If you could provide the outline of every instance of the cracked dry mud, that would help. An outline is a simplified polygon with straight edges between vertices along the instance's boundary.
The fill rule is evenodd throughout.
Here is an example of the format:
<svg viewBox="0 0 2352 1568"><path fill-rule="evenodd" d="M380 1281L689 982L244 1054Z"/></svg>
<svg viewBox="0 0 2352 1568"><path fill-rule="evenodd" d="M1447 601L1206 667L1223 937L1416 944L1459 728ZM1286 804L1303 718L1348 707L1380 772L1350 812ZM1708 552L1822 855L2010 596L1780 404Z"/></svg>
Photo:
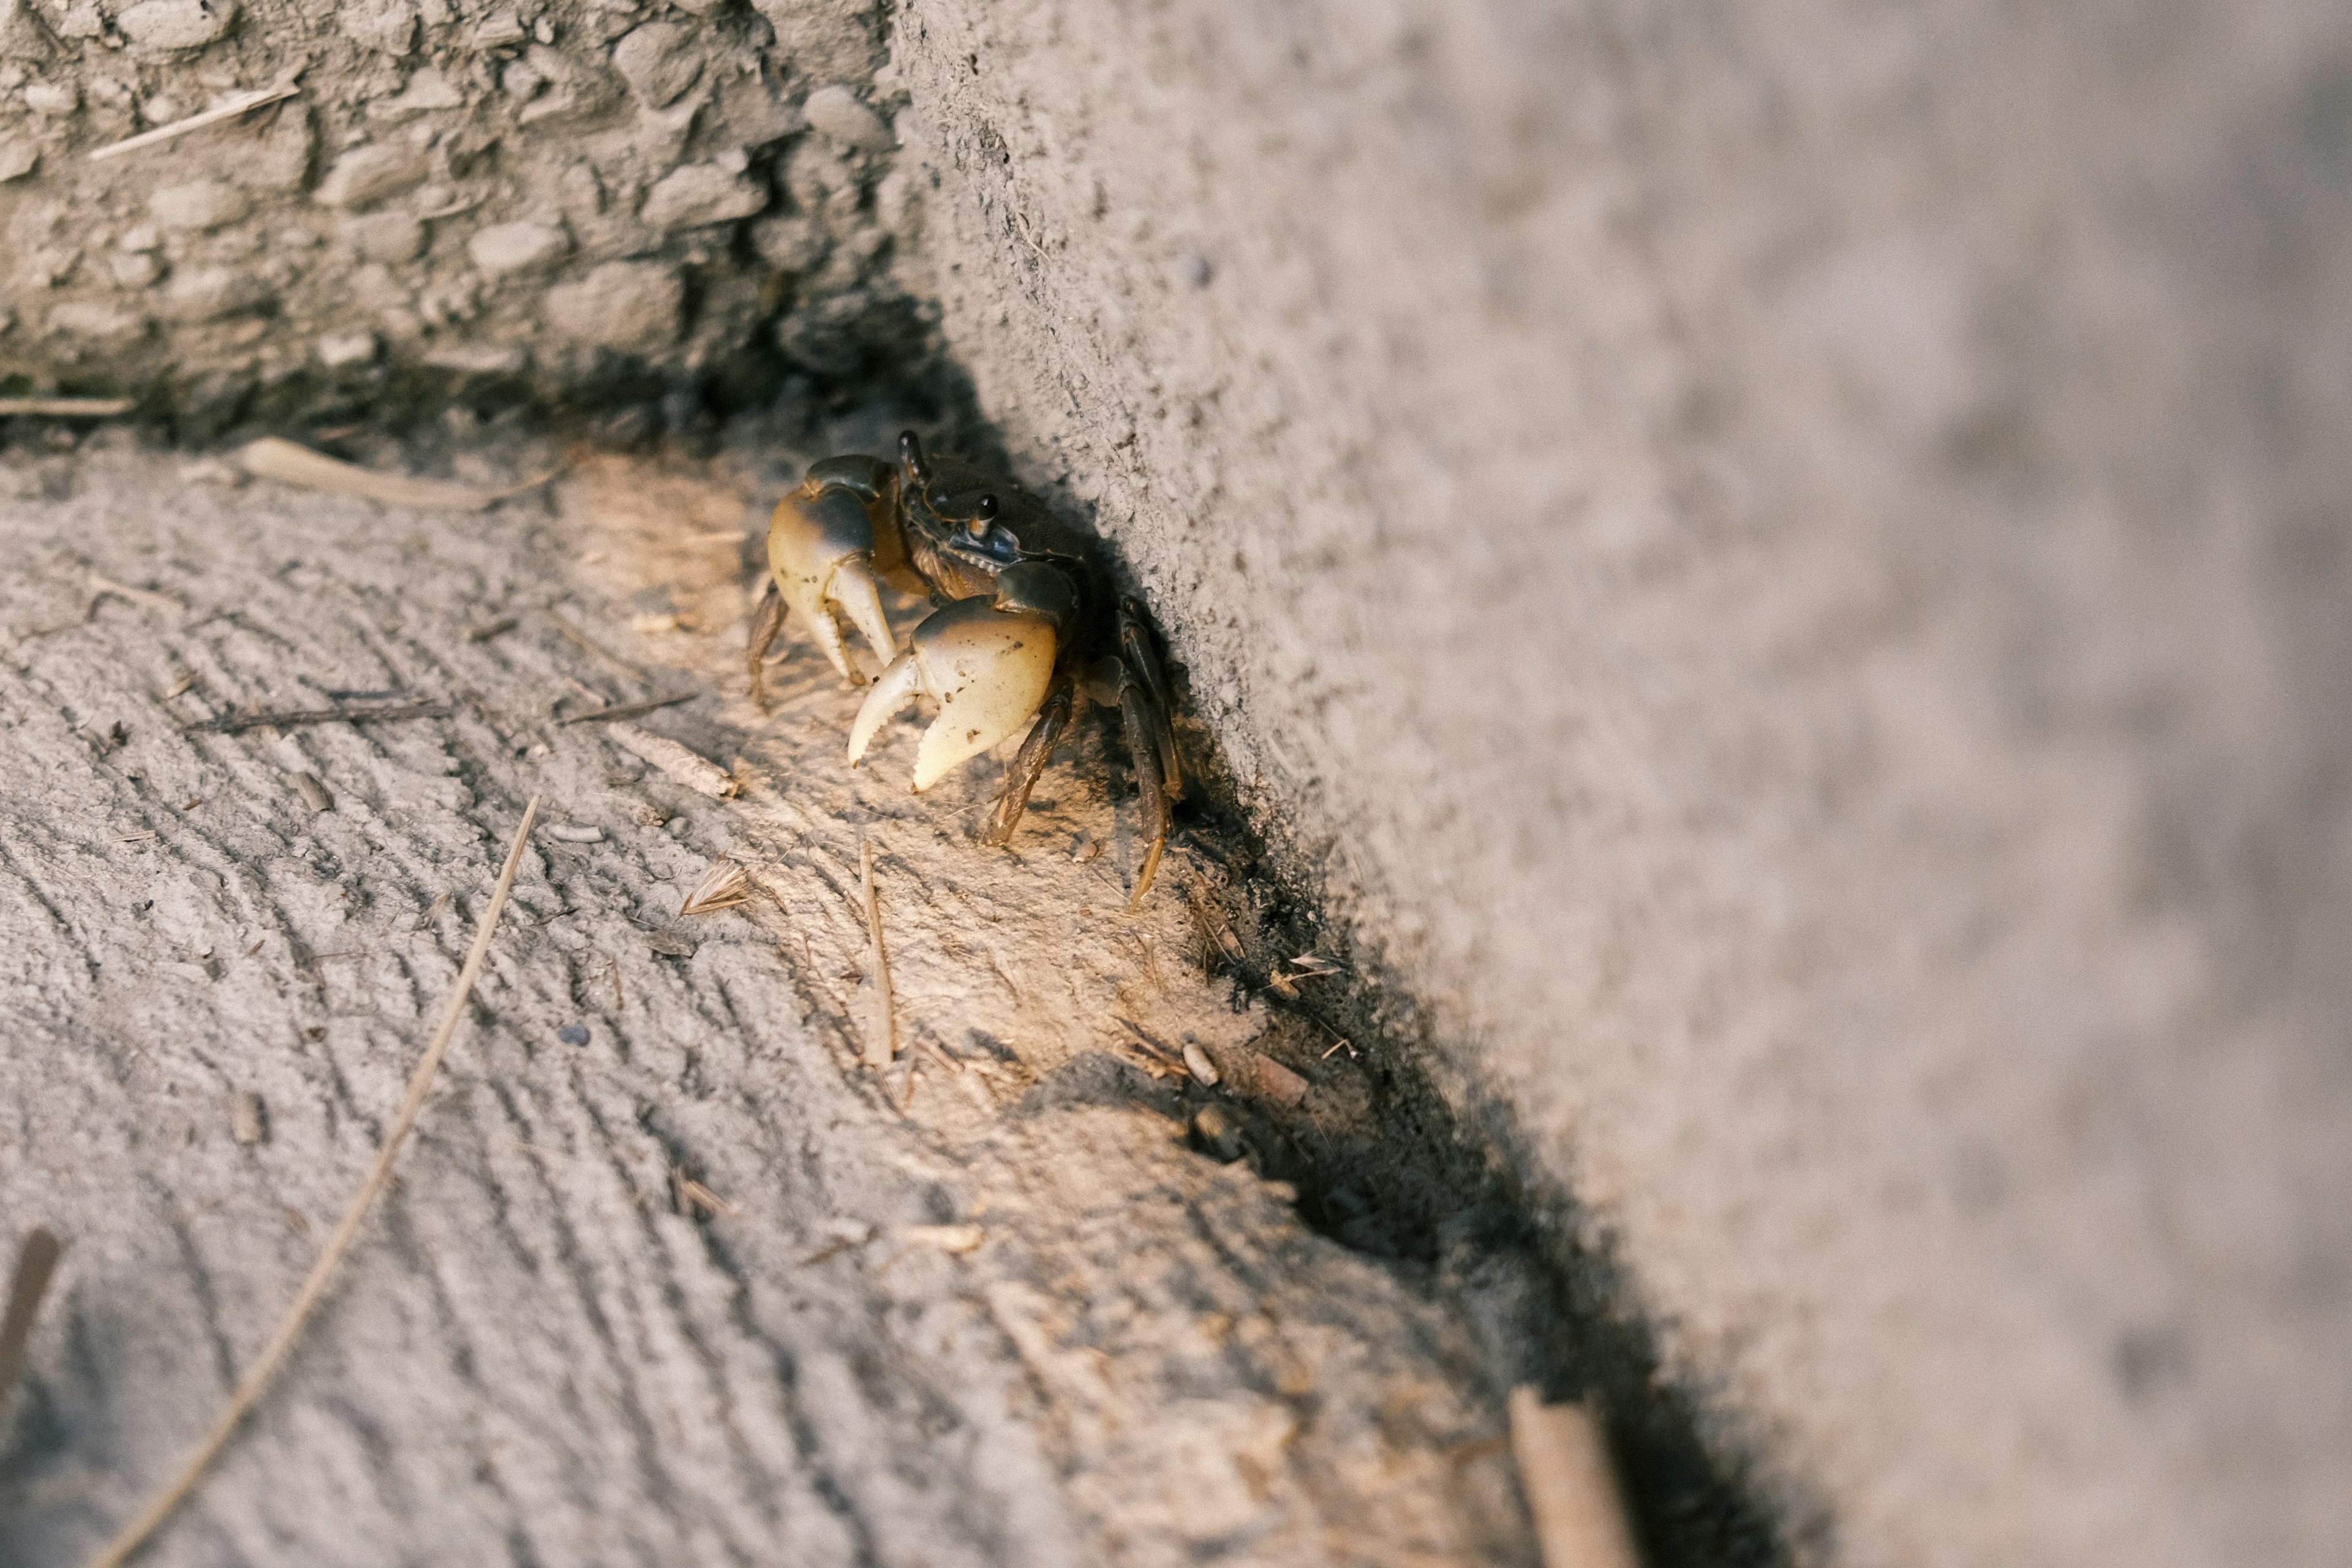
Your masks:
<svg viewBox="0 0 2352 1568"><path fill-rule="evenodd" d="M382 1206L276 1387L147 1563L1528 1563L1533 1552L1504 1450L1502 1404L1465 1317L1303 1224L1286 1186L1200 1151L1184 1121L1211 1093L1150 1066L1189 1038L1244 1083L1266 1016L1203 974L1185 890L1217 868L1180 844L1143 911L1121 914L1132 847L1098 734L1053 766L1010 855L975 842L1000 765L984 758L920 799L906 791L912 716L855 773L840 755L856 700L795 636L763 717L741 696L742 541L761 486L747 477L587 456L551 491L470 517L183 477L186 460L116 448L10 465L22 495L0 500L0 779L11 824L0 850L0 1215L64 1235L68 1259L0 1436L0 1564L68 1563L91 1549L164 1477L270 1331L367 1162L459 961L525 797L548 801L469 1016ZM860 836L874 842L903 1054L887 1075L856 1067ZM740 799L698 795L571 714L684 689L698 695L636 721L739 771ZM182 726L247 707L300 710L382 692L448 702L448 717L213 736ZM741 860L768 899L712 916L680 918L679 902L719 857ZM1305 1057L1306 1118L1365 1115L1357 1065Z"/></svg>

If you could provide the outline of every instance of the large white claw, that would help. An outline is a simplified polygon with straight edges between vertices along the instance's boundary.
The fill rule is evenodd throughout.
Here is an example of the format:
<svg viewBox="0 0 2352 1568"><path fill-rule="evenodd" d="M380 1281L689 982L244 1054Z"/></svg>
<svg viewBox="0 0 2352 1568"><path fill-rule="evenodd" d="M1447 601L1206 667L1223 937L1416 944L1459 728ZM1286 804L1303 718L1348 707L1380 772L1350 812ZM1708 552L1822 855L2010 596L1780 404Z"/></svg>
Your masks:
<svg viewBox="0 0 2352 1568"><path fill-rule="evenodd" d="M886 662L897 652L895 639L882 607L871 564L874 533L865 505L847 489L835 489L791 494L775 509L767 546L772 570L783 598L840 674L855 683L864 679L852 664L834 610L837 607Z"/></svg>
<svg viewBox="0 0 2352 1568"><path fill-rule="evenodd" d="M919 792L970 758L1019 733L1042 706L1051 681L1057 648L1052 623L1042 615L998 610L986 599L951 602L919 625L908 646L881 674L862 705L849 737L848 758L856 765L880 727L919 694L939 701L941 709L919 744L912 785Z"/></svg>

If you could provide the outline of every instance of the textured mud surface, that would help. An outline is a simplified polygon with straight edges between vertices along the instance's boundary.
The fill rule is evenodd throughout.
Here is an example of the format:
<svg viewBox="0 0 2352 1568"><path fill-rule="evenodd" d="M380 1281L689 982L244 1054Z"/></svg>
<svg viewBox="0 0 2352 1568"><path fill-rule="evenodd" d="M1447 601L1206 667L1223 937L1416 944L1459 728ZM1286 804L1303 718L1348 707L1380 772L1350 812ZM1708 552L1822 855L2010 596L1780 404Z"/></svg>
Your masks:
<svg viewBox="0 0 2352 1568"><path fill-rule="evenodd" d="M913 328L889 281L892 229L904 183L894 183L881 16L871 8L776 0L763 6L376 0L329 8L263 0L145 0L134 5L0 2L0 386L126 391L211 421L252 402L381 404L457 385L512 387L562 399L630 382L738 401L794 375L837 379L905 351ZM298 95L245 116L100 162L92 152L293 77Z"/></svg>
<svg viewBox="0 0 2352 1568"><path fill-rule="evenodd" d="M1097 738L1049 773L1014 855L972 841L996 769L987 760L920 800L905 792L911 720L855 775L839 760L853 697L797 642L763 719L740 696L742 489L642 464L589 458L553 492L475 519L181 479L184 458L89 452L6 467L5 795L0 1214L51 1224L71 1249L0 1447L0 1563L72 1562L160 1479L268 1333L366 1161L458 960L524 796L543 790L548 807L467 1024L383 1209L282 1382L152 1561L1478 1563L1529 1560L1489 1360L1465 1315L1307 1226L1250 1141L1257 1094L1337 1134L1359 1131L1375 1098L1346 1054L1274 1075L1254 1053L1287 1038L1203 971L1188 889L1219 897L1214 867L1180 847L1142 914L1122 916L1127 842ZM736 769L749 787L730 803L687 790L571 713L682 689L698 695L637 722ZM860 837L874 841L904 1056L887 1075L856 1067L865 933L855 899ZM215 735L183 728L226 713L382 700L377 692L446 702L447 717ZM763 902L685 920L682 897L720 855L749 867ZM1189 1040L1224 1068L1214 1095L1164 1065ZM259 1096L261 1141L239 1141L237 1100Z"/></svg>

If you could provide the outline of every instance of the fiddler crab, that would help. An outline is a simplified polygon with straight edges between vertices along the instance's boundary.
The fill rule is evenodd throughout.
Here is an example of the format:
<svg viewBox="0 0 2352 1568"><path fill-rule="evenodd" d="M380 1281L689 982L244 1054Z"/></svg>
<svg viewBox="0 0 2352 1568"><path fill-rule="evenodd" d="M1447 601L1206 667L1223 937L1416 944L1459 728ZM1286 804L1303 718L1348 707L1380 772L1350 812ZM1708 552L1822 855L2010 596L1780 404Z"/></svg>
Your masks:
<svg viewBox="0 0 2352 1568"><path fill-rule="evenodd" d="M1141 605L1113 594L1087 538L1059 521L1009 479L959 458L926 455L916 433L901 434L899 462L855 454L821 459L773 511L767 542L772 583L755 616L747 657L753 697L763 702L763 666L789 613L798 616L833 667L854 686L865 683L847 647L845 619L886 662L853 721L846 753L856 766L882 726L920 695L940 709L919 741L911 782L918 792L1034 723L1013 763L983 838L997 847L1009 843L1039 776L1084 698L1118 711L1136 775L1148 846L1129 908L1138 907L1154 879L1170 828L1170 803L1182 793L1169 689ZM900 649L877 593L881 584L930 598L934 607Z"/></svg>

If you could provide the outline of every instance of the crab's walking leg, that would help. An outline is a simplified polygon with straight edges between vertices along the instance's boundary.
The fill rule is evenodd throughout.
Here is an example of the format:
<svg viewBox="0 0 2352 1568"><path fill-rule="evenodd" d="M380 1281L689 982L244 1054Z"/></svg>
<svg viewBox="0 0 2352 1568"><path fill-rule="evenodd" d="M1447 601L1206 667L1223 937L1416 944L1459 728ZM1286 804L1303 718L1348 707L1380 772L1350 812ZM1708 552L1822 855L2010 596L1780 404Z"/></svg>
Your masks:
<svg viewBox="0 0 2352 1568"><path fill-rule="evenodd" d="M1121 680L1118 700L1126 743L1134 766L1148 847L1128 906L1130 912L1138 908L1151 886L1162 856L1170 828L1169 797L1171 792L1160 766L1161 739L1169 727L1141 681L1130 675Z"/></svg>
<svg viewBox="0 0 2352 1568"><path fill-rule="evenodd" d="M764 668L768 655L782 629L785 616L784 604L772 573L766 590L754 614L747 652L747 661L751 696L756 706L764 710L767 705L764 689Z"/></svg>
<svg viewBox="0 0 2352 1568"><path fill-rule="evenodd" d="M1034 786L1073 717L1076 694L1071 677L1066 672L1055 676L1033 727L1009 769L1005 784L982 840L993 847L1006 847L1023 816Z"/></svg>
<svg viewBox="0 0 2352 1568"><path fill-rule="evenodd" d="M1181 798L1182 779L1171 718L1174 710L1172 696L1157 655L1142 605L1134 597L1123 597L1118 605L1118 629L1120 658L1130 672L1143 683L1157 714L1151 738L1159 755L1160 778L1169 799Z"/></svg>

